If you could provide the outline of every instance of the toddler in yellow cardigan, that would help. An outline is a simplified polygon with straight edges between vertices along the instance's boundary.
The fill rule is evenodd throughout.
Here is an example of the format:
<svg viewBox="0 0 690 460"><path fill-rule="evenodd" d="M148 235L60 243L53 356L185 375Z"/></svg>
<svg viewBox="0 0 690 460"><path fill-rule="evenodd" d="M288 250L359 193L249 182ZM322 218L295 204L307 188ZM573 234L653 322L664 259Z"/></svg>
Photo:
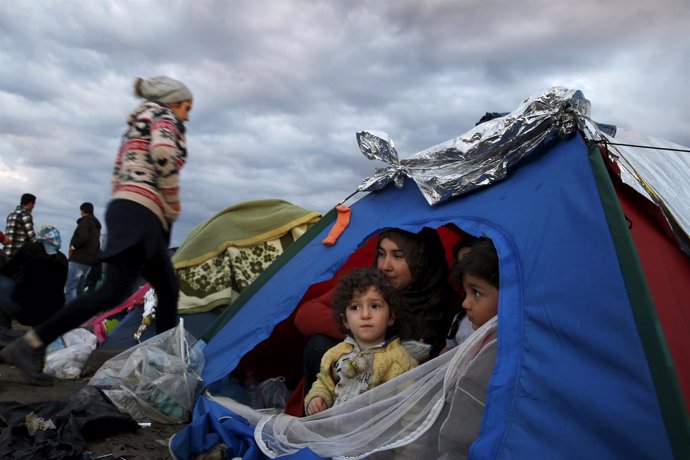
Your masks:
<svg viewBox="0 0 690 460"><path fill-rule="evenodd" d="M394 306L398 305L399 299L398 295L386 276L375 267L357 269L349 273L341 279L335 291L333 304L336 320L348 331L345 340L327 351L322 359L319 374L304 402L307 415L312 415L352 398L401 374L417 366L417 363L401 344L399 339L393 335L393 327L396 321Z"/></svg>

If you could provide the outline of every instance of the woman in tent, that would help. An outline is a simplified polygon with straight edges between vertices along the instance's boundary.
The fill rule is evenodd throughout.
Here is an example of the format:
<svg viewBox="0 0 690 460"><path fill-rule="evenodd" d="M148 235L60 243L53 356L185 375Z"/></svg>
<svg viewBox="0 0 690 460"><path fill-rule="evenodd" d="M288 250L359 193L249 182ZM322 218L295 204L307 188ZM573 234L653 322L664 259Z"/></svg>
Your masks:
<svg viewBox="0 0 690 460"><path fill-rule="evenodd" d="M457 296L448 282L448 269L443 245L436 231L428 227L416 234L399 229L392 229L382 232L378 238L376 258L374 264L386 275L405 300L405 307L398 312L401 326L398 335L412 355L420 361L436 356L445 345L445 337L457 305ZM333 290L321 296L303 303L296 313L295 324L302 334L310 337L305 349L305 388L310 388L318 371L322 354L344 338L338 324L334 321L331 307Z"/></svg>

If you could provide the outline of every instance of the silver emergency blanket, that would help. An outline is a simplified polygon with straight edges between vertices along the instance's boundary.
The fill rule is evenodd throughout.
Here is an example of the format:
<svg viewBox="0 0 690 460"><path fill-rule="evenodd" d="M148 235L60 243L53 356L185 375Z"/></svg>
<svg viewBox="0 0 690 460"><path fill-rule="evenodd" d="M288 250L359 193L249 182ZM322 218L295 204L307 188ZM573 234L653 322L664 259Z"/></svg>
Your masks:
<svg viewBox="0 0 690 460"><path fill-rule="evenodd" d="M560 139L569 137L580 129L588 140L605 144L608 159L619 166L621 180L660 208L666 219L667 229L673 233L679 246L686 254L690 254L690 148L607 125L598 124L590 119L591 105L580 90L555 87L528 98L514 111L480 124L458 137L416 153L405 159L399 159L393 140L387 133L372 131L357 132L357 139L361 152L369 159L386 162L390 167L377 169L373 176L365 178L358 187L358 191L372 191L381 189L392 182L399 188L407 177L415 181L428 203L433 205L504 179L511 168L528 156L545 148Z"/></svg>
<svg viewBox="0 0 690 460"><path fill-rule="evenodd" d="M392 139L386 133L370 131L357 132L357 140L361 151L367 158L380 160L390 164L388 168L377 169L374 175L365 179L358 187L359 191L380 190L392 181L400 188L406 176L416 182L427 202L432 205L503 179L507 176L508 170L526 157L560 139L569 137L577 131L580 117L589 117L591 109L590 103L579 90L555 87L527 99L514 111L504 116L479 124L461 136L417 153L400 161Z"/></svg>
<svg viewBox="0 0 690 460"><path fill-rule="evenodd" d="M686 254L690 255L690 148L632 131L617 129L614 137L598 130L596 125L587 119L584 131L588 139L602 143L608 159L616 165L622 182L659 207L666 219L666 227L674 235L677 242Z"/></svg>

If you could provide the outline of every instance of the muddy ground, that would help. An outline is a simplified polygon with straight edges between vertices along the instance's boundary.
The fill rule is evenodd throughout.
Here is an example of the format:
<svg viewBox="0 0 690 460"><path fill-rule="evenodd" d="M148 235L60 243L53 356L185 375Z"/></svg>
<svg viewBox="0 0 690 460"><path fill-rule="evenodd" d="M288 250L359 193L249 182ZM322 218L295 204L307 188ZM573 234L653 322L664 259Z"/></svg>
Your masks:
<svg viewBox="0 0 690 460"><path fill-rule="evenodd" d="M139 459L153 460L174 459L168 448L168 442L170 437L184 427L184 424L168 425L152 422L151 426L140 429L133 433L123 433L88 443L93 459ZM55 386L47 387L39 387L26 384L17 368L4 364L0 364L0 401L13 401L23 404L45 401L58 401L67 400L74 392L87 385L91 377L98 369L102 363L118 352L111 350L95 350L82 373L82 378L75 380L56 380Z"/></svg>

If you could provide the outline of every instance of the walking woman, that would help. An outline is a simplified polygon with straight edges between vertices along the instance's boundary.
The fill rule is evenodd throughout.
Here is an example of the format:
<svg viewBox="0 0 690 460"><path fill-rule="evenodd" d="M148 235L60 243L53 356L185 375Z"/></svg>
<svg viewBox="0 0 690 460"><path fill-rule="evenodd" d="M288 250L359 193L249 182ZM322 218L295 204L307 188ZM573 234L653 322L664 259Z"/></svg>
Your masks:
<svg viewBox="0 0 690 460"><path fill-rule="evenodd" d="M5 362L19 367L29 382L38 385L52 385L52 378L42 372L46 345L66 332L79 326L98 312L116 307L130 294L132 286L141 275L155 288L158 300L156 311L156 331L160 333L174 327L177 320L178 281L167 253L172 225L180 212L179 191L179 174L186 160L185 124L192 106L192 93L184 83L168 77L160 76L149 79L136 79L134 93L144 101L131 113L114 166L112 177L112 198L106 210L107 240L101 259L106 265L104 284L97 290L75 299L46 321L8 345L0 352L0 356Z"/></svg>

